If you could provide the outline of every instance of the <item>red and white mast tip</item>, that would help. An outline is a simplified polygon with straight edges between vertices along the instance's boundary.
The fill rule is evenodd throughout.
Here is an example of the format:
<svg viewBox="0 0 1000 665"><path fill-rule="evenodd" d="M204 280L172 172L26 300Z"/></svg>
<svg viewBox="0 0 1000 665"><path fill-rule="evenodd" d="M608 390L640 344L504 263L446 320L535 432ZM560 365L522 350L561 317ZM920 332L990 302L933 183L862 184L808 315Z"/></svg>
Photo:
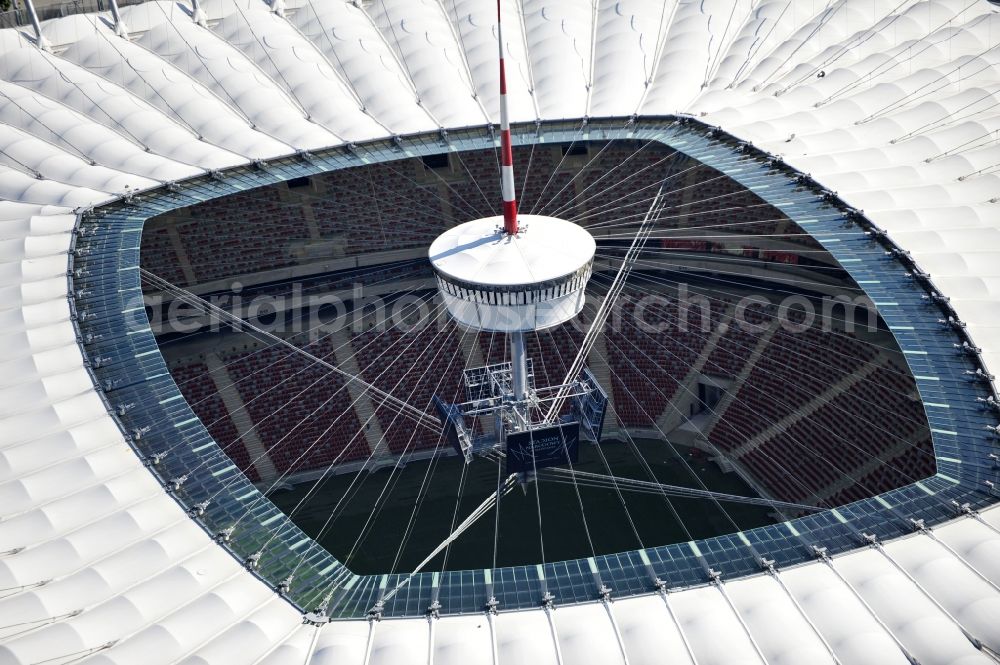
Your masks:
<svg viewBox="0 0 1000 665"><path fill-rule="evenodd" d="M501 166L504 230L509 236L518 233L517 206L513 172L511 139L508 112L503 40L500 16L501 10L501 1L497 0L499 57L500 103L501 157Z"/></svg>

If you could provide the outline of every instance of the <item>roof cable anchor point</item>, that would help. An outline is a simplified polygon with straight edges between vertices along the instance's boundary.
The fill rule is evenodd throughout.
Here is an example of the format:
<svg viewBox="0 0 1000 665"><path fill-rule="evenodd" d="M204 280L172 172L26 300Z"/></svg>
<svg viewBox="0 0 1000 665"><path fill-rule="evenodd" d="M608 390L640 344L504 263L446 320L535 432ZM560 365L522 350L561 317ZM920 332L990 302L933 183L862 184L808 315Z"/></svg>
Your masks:
<svg viewBox="0 0 1000 665"><path fill-rule="evenodd" d="M332 598L332 592L326 595L314 611L303 614L303 622L310 625L317 626L321 626L330 622L330 618L327 614L329 604Z"/></svg>
<svg viewBox="0 0 1000 665"><path fill-rule="evenodd" d="M167 486L168 491L172 492L176 492L180 490L180 489L188 479L187 473L182 475L172 478L168 481Z"/></svg>
<svg viewBox="0 0 1000 665"><path fill-rule="evenodd" d="M249 556L245 561L245 565L248 570L255 570L259 567L259 563L261 558L263 554L263 550L258 550Z"/></svg>
<svg viewBox="0 0 1000 665"><path fill-rule="evenodd" d="M956 500L952 500L951 503L956 509L959 513L971 517L976 517L976 511L972 508L971 503L966 502L964 503L960 503Z"/></svg>
<svg viewBox="0 0 1000 665"><path fill-rule="evenodd" d="M210 500L206 500L201 502L197 503L188 510L189 515L193 517L200 517L204 515L208 506L210 505Z"/></svg>

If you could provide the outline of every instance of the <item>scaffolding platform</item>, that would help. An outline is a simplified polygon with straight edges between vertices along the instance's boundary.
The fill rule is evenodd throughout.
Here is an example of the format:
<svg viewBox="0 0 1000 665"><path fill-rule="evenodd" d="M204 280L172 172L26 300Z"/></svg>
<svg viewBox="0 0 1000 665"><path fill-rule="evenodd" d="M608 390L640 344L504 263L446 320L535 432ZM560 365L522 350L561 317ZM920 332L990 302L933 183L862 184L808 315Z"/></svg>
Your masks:
<svg viewBox="0 0 1000 665"><path fill-rule="evenodd" d="M435 396L433 402L443 424L446 440L468 464L476 456L498 451L505 457L508 473L529 473L541 468L571 464L577 461L580 440L599 444L608 402L607 394L590 371L585 368L577 379L567 384L536 387L532 363L528 359L526 378L527 390L523 399L516 399L512 377L512 363L508 362L467 369L463 374L466 402L452 405ZM494 433L486 435L475 435L475 422L480 416L494 419ZM545 416L549 405L561 392L566 398L561 412L549 420Z"/></svg>

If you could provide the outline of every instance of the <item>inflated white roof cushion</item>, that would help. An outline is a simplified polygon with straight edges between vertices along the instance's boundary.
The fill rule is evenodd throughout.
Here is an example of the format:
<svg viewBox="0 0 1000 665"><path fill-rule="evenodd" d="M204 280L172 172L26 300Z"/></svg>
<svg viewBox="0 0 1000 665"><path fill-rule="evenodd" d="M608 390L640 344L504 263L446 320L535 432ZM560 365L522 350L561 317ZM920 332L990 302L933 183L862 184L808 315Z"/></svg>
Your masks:
<svg viewBox="0 0 1000 665"><path fill-rule="evenodd" d="M924 664L987 662L962 631L1000 650L1000 508L885 544L885 554L872 549L714 586L573 606L460 616L303 624L301 614L228 554L170 498L128 446L87 377L72 323L65 274L76 210L207 171L351 141L497 122L496 20L490 3L468 0L285 1L284 16L253 0L212 0L202 3L207 26L196 25L184 3L154 1L121 9L132 40L116 37L108 14L60 18L42 24L53 53L36 48L29 28L0 30L0 486L0 665L44 662L250 664L465 664L697 663L906 663L904 650ZM1000 373L1000 152L996 133L1000 128L1000 12L983 0L846 0L837 3L701 0L502 0L509 95L513 121L687 113L786 158L886 230L949 297L993 372Z"/></svg>

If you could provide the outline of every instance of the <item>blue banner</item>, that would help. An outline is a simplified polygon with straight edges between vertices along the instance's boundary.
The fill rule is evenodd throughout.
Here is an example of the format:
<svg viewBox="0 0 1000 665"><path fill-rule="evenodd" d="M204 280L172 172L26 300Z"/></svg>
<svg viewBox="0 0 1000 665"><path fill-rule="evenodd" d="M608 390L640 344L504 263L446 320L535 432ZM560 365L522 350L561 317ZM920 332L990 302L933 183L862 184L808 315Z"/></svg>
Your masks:
<svg viewBox="0 0 1000 665"><path fill-rule="evenodd" d="M529 472L541 468L564 465L578 461L579 449L579 422L570 422L544 428L508 434L506 441L506 469L508 473Z"/></svg>

